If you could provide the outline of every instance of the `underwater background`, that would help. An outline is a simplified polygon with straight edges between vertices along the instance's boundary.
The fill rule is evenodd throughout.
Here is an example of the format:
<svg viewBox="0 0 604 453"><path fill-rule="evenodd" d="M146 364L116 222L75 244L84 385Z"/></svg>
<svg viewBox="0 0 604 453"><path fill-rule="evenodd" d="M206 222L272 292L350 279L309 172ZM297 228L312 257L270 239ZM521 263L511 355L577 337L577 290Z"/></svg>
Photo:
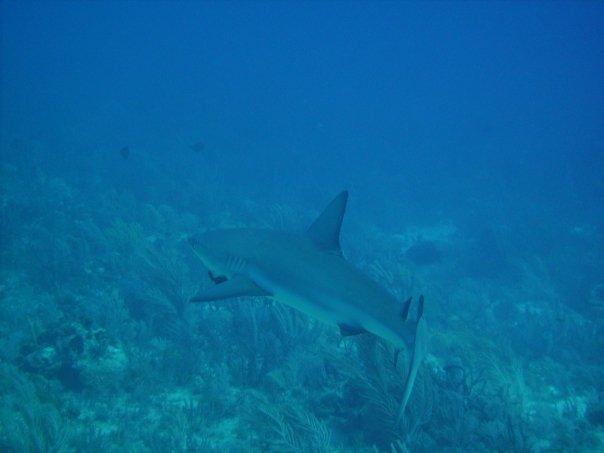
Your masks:
<svg viewBox="0 0 604 453"><path fill-rule="evenodd" d="M321 451L325 452L604 451L604 2L422 3L374 2L5 2L1 2L0 97L0 452ZM402 300L424 293L431 341L402 424L395 424L407 360L393 361L393 347L369 334L342 338L338 330L265 298L244 298L200 305L187 300L212 282L186 242L190 235L213 228L254 227L303 231L342 188L351 192L342 234L343 251L348 260Z"/></svg>

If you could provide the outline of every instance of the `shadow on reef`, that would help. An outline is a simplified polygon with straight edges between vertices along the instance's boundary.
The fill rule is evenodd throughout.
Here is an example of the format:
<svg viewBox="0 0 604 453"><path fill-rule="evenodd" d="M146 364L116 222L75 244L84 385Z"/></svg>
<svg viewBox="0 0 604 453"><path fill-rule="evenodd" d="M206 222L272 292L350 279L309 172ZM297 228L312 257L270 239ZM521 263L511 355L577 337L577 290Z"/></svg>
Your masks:
<svg viewBox="0 0 604 453"><path fill-rule="evenodd" d="M429 265L437 263L441 261L443 254L439 249L434 241L419 239L406 250L405 257L415 264L421 266Z"/></svg>

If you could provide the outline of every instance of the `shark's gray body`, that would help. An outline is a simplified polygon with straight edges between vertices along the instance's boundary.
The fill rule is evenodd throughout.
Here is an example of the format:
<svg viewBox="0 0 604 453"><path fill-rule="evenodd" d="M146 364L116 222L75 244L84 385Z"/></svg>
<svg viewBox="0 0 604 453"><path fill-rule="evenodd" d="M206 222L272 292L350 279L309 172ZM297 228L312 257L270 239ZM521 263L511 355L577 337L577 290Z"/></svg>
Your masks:
<svg viewBox="0 0 604 453"><path fill-rule="evenodd" d="M327 323L338 325L343 335L351 335L370 332L390 342L398 347L412 347L411 362L399 414L399 419L403 413L425 350L426 327L423 318L423 298L420 298L418 318L408 320L410 299L401 304L387 291L347 262L342 255L339 243L339 234L347 200L347 192L342 192L326 209L305 234L255 229L228 229L211 231L190 239L196 253L208 269L213 280L218 284L209 288L192 298L195 303L241 296L268 296Z"/></svg>

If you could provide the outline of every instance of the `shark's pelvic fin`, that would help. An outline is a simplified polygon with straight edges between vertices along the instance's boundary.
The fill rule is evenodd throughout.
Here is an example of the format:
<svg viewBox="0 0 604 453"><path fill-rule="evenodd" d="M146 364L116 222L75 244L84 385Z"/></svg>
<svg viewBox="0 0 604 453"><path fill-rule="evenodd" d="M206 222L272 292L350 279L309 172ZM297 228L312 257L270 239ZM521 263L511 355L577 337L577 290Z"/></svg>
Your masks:
<svg viewBox="0 0 604 453"><path fill-rule="evenodd" d="M360 334L367 332L365 329L359 326L356 326L343 323L338 323L338 326L340 330L340 334L345 337L348 336L352 336Z"/></svg>
<svg viewBox="0 0 604 453"><path fill-rule="evenodd" d="M256 285L253 281L246 277L240 275L211 287L207 288L200 292L190 299L190 302L206 302L230 298L246 296L269 296L271 295Z"/></svg>
<svg viewBox="0 0 604 453"><path fill-rule="evenodd" d="M339 239L343 217L345 212L348 196L348 191L343 191L334 199L331 202L309 228L307 232L311 239L320 249L341 254L340 242Z"/></svg>

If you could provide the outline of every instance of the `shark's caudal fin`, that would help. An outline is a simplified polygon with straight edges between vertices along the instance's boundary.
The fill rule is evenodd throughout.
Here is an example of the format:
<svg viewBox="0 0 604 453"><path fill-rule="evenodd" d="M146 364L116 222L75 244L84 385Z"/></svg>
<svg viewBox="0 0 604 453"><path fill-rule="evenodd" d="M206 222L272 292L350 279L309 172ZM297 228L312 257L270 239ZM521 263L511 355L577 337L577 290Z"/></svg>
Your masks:
<svg viewBox="0 0 604 453"><path fill-rule="evenodd" d="M191 298L189 302L206 302L223 299L246 296L270 296L270 294L263 290L245 276L237 276L233 278L222 282L200 292Z"/></svg>
<svg viewBox="0 0 604 453"><path fill-rule="evenodd" d="M348 196L348 191L343 191L327 206L321 214L309 228L307 233L313 242L322 250L329 251L341 254L340 242L339 239L343 217L345 212Z"/></svg>
<svg viewBox="0 0 604 453"><path fill-rule="evenodd" d="M424 308L424 296L420 296L417 314L417 319L415 329L414 342L409 369L404 388L404 391L397 419L397 425L401 422L407 404L416 378L419 367L425 355L428 335L426 322L423 316ZM404 313L408 316L409 307L411 300L409 299L405 303Z"/></svg>

